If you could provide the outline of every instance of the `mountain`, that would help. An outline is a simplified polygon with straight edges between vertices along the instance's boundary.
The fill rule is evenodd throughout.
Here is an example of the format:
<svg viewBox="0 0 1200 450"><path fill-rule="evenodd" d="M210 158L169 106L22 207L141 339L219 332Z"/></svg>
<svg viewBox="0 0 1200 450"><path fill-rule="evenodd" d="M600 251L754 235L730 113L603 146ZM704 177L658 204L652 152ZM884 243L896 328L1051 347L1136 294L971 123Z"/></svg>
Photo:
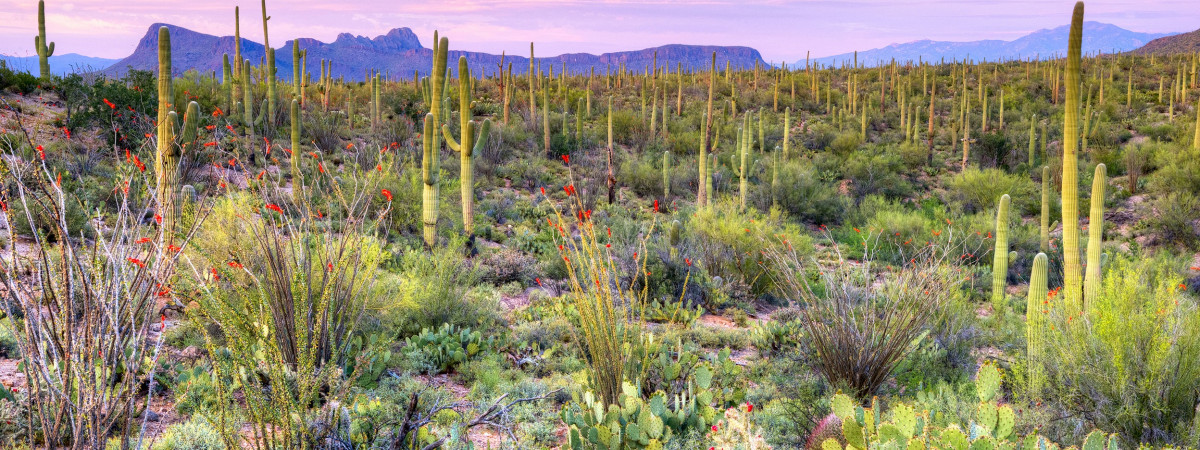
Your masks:
<svg viewBox="0 0 1200 450"><path fill-rule="evenodd" d="M996 61L1008 59L1049 59L1062 54L1067 47L1069 24L1052 29L1043 29L1011 41L987 40L964 42L922 40L858 52L858 63L870 66L889 63L893 59L899 62L922 59L926 61L949 60ZM1110 24L1089 21L1084 23L1082 47L1084 52L1124 52L1138 48L1153 40L1174 34L1172 33L1143 33L1130 31ZM854 58L853 52L814 59L818 63L837 66L851 64ZM803 67L805 62L801 60L795 63L794 67Z"/></svg>
<svg viewBox="0 0 1200 450"><path fill-rule="evenodd" d="M60 55L54 55L49 58L50 69L53 74L62 75L79 72L88 72L108 67L118 60L114 59L92 57L71 53ZM0 59L10 68L31 73L35 75L39 74L39 61L36 55L23 57L4 55L0 55Z"/></svg>
<svg viewBox="0 0 1200 450"><path fill-rule="evenodd" d="M1190 54L1196 52L1200 52L1200 29L1190 32L1156 39L1133 51L1132 53L1142 55L1161 55Z"/></svg>
<svg viewBox="0 0 1200 450"><path fill-rule="evenodd" d="M363 81L369 71L380 70L394 79L410 79L415 71L424 77L430 69L432 50L423 46L410 28L396 28L383 35L372 38L341 33L331 44L308 38L298 39L301 48L307 52L307 71L315 78L320 72L320 60L333 60L333 76L355 81ZM756 63L766 65L758 51L748 47L681 45L666 45L635 51L607 53L598 55L578 53L536 58L537 63L547 71L552 64L556 72L561 71L564 64L571 73L579 73L593 69L600 73L611 67L614 71L621 63L631 70L641 71L650 66L656 51L659 65L674 70L678 62L689 68L708 67L713 53L717 52L717 64L722 68L728 60L734 67L752 68ZM234 55L234 38L230 36L219 37L168 24L153 24L140 40L131 55L108 66L102 73L111 76L122 76L130 67L140 70L157 70L157 50L158 30L162 25L170 28L172 47L172 68L177 74L192 69L222 72L222 54ZM497 73L501 55L457 50L451 47L448 66L450 73L457 73L459 56L465 56L473 75ZM292 79L292 40L275 50L277 75L282 80ZM242 56L257 66L265 57L265 46L242 38ZM506 55L504 61L512 64L514 74L525 74L529 69L528 57Z"/></svg>

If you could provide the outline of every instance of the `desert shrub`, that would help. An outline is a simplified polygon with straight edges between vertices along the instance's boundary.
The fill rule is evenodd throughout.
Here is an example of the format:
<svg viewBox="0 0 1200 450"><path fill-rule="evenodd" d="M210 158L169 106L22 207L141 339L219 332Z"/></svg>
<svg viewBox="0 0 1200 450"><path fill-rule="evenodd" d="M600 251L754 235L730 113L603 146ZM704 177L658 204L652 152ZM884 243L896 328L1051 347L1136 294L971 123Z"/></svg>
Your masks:
<svg viewBox="0 0 1200 450"><path fill-rule="evenodd" d="M1099 295L1086 301L1084 314L1067 316L1058 309L1052 309L1049 315L1050 326L1046 336L1045 368L1049 383L1045 398L1059 403L1074 415L1063 424L1067 429L1092 426L1119 433L1128 443L1185 443L1191 426L1200 385L1200 322L1195 301L1184 296L1177 268L1182 261L1161 257L1144 259L1113 258L1108 262Z"/></svg>
<svg viewBox="0 0 1200 450"><path fill-rule="evenodd" d="M536 275L536 269L537 259L524 252L509 247L505 247L485 257L480 268L481 280L497 285L502 285L514 282L527 283L532 282Z"/></svg>
<svg viewBox="0 0 1200 450"><path fill-rule="evenodd" d="M970 167L961 173L950 175L944 181L946 202L961 211L969 213L994 211L999 198L1004 194L1010 195L1012 203L1010 208L1022 214L1035 214L1040 207L1041 189L1027 177L1009 174L999 169L979 169Z"/></svg>
<svg viewBox="0 0 1200 450"><path fill-rule="evenodd" d="M436 248L429 252L417 249L410 250L400 258L398 270L401 276L376 303L383 303L375 308L383 311L383 320L390 329L399 336L411 336L426 328L435 328L445 323L467 328L488 329L500 321L498 304L494 295L473 289L479 282L479 263L464 260L462 256L463 239L457 239L444 246Z"/></svg>
<svg viewBox="0 0 1200 450"><path fill-rule="evenodd" d="M786 161L779 165L778 182L773 191L773 196L776 200L776 204L791 216L810 224L835 224L840 223L848 206L845 197L838 192L836 186L818 179L812 165L797 161Z"/></svg>
<svg viewBox="0 0 1200 450"><path fill-rule="evenodd" d="M186 422L173 425L166 429L150 449L155 450L216 450L225 448L223 441L217 429L207 420L202 416L198 415Z"/></svg>
<svg viewBox="0 0 1200 450"><path fill-rule="evenodd" d="M1164 194L1174 192L1188 192L1200 195L1200 158L1197 158L1195 153L1184 149L1179 145L1173 144L1158 144L1156 149L1155 164L1159 169L1153 173L1148 181L1149 187L1154 193Z"/></svg>
<svg viewBox="0 0 1200 450"><path fill-rule="evenodd" d="M834 264L824 265L807 259L783 245L777 244L766 250L767 257L774 266L780 290L791 298L805 303L802 313L805 336L809 338L805 350L830 384L847 388L860 399L870 397L891 374L896 365L910 353L915 342L946 314L947 307L964 280L955 274L951 265L960 260L959 243L946 238L930 244L898 267L873 263L870 253L866 253L861 264L847 264L839 251Z"/></svg>
<svg viewBox="0 0 1200 450"><path fill-rule="evenodd" d="M842 172L845 179L850 180L850 191L854 199L858 201L869 195L882 195L892 198L903 198L913 191L911 183L900 174L904 171L904 165L902 159L894 153L874 153L858 152L846 159L842 168Z"/></svg>
<svg viewBox="0 0 1200 450"><path fill-rule="evenodd" d="M855 132L844 132L837 135L829 144L829 150L836 155L842 157L847 157L854 153L862 143L859 134Z"/></svg>
<svg viewBox="0 0 1200 450"><path fill-rule="evenodd" d="M722 201L696 211L686 225L686 254L694 255L693 260L701 262L701 266L709 275L727 280L740 279L749 285L756 296L769 293L774 282L767 265L762 264L762 251L768 247L768 241L778 238L786 241L798 252L806 254L812 250L812 239L797 226L785 222L778 209L765 214L754 210L742 210L732 201Z"/></svg>
<svg viewBox="0 0 1200 450"><path fill-rule="evenodd" d="M1138 226L1151 234L1152 241L1163 245L1188 249L1200 249L1200 233L1197 233L1195 223L1200 214L1200 197L1187 191L1166 193L1152 201L1149 206Z"/></svg>

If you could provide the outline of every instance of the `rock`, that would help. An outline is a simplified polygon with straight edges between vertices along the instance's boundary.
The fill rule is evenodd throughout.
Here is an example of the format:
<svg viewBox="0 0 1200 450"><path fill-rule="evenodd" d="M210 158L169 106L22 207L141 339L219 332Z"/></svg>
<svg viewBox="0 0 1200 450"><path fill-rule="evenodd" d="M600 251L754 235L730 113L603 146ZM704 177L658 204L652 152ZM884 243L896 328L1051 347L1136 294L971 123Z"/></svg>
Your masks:
<svg viewBox="0 0 1200 450"><path fill-rule="evenodd" d="M146 420L152 422L156 422L160 421L161 417L161 415L150 410L147 410L145 414L146 416Z"/></svg>

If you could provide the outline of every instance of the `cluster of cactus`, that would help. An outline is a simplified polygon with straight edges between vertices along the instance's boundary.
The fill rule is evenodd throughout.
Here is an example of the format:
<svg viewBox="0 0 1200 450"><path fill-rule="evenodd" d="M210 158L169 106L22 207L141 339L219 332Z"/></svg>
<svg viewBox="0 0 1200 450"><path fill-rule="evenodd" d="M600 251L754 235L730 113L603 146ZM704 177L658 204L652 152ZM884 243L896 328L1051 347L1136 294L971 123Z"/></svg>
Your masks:
<svg viewBox="0 0 1200 450"><path fill-rule="evenodd" d="M848 395L836 394L831 401L832 414L839 420L829 422L839 422L842 430L839 436L825 438L820 445L821 450L863 450L871 448L900 448L917 449L936 448L956 450L988 450L1024 448L1033 449L1059 449L1058 445L1035 433L1022 437L1015 430L1016 414L1010 405L999 404L1002 372L991 363L985 363L978 371L975 383L980 402L976 410L974 419L964 427L957 424L940 427L934 425L929 412L917 410L914 406L902 403L893 404L888 412L884 412L874 398L870 408L859 406ZM1094 431L1085 438L1082 450L1117 450L1117 436Z"/></svg>
<svg viewBox="0 0 1200 450"><path fill-rule="evenodd" d="M591 391L573 395L573 403L565 405L562 411L563 420L570 429L569 444L571 449L660 449L674 437L692 430L706 431L719 420L718 411L724 407L740 404L745 398L745 387L741 367L732 361L728 349L721 351L710 361L684 349L680 341L673 345L657 341L650 334L633 349L634 373L642 373L645 377L636 385L625 382L618 404L605 406Z"/></svg>
<svg viewBox="0 0 1200 450"><path fill-rule="evenodd" d="M438 173L440 169L438 159L441 145L439 129L443 114L442 101L446 86L446 76L448 39L442 36L439 41L437 31L434 33L433 64L430 77L425 80L423 88L424 100L429 109L424 119L422 173L423 190L422 194L423 204L422 216L423 220L423 234L426 245L431 248L435 246L437 241L437 224L440 189L438 183Z"/></svg>
<svg viewBox="0 0 1200 450"><path fill-rule="evenodd" d="M775 356L796 348L800 345L803 334L803 326L799 320L771 320L758 323L749 330L750 343L764 356Z"/></svg>
<svg viewBox="0 0 1200 450"><path fill-rule="evenodd" d="M45 9L44 0L39 0L38 7L38 35L34 37L35 49L39 59L40 79L47 80L51 76L50 71L48 58L53 55L55 46L54 42L49 42L46 36L45 23Z"/></svg>
<svg viewBox="0 0 1200 450"><path fill-rule="evenodd" d="M362 336L356 336L347 343L345 353L347 357L344 372L358 387L369 389L376 387L383 373L392 357L392 352L385 347L386 339L380 334L373 334L364 340Z"/></svg>
<svg viewBox="0 0 1200 450"><path fill-rule="evenodd" d="M460 328L452 324L446 323L436 330L425 328L416 336L408 338L405 343L406 353L429 363L432 369L438 373L451 372L460 364L486 351L494 350L497 346L495 337L484 338L479 331L473 331L468 328Z"/></svg>
<svg viewBox="0 0 1200 450"><path fill-rule="evenodd" d="M673 323L690 326L703 315L704 309L697 304L694 308L690 308L682 302L672 301L661 302L656 299L647 303L640 308L641 316L646 320L651 322L668 323Z"/></svg>
<svg viewBox="0 0 1200 450"><path fill-rule="evenodd" d="M159 29L158 53L159 67L157 84L158 96L158 120L157 124L155 170L158 189L156 193L157 213L161 220L160 241L163 248L172 248L175 244L175 233L180 214L180 160L184 153L194 152L199 132L199 105L195 102L189 102L182 121L178 118L173 106L174 93L172 85L171 46L169 29L164 26Z"/></svg>
<svg viewBox="0 0 1200 450"><path fill-rule="evenodd" d="M472 80L470 73L466 56L461 56L459 62L459 89L460 140L455 140L450 131L448 124L442 124L441 129L448 146L460 154L460 177L463 223L464 229L468 236L474 237L473 215L474 207L474 196L473 157L474 153L482 150L486 143L491 127L491 119L484 119L478 137L475 132L475 123L472 119L472 108L474 104L471 98L471 89L466 85Z"/></svg>

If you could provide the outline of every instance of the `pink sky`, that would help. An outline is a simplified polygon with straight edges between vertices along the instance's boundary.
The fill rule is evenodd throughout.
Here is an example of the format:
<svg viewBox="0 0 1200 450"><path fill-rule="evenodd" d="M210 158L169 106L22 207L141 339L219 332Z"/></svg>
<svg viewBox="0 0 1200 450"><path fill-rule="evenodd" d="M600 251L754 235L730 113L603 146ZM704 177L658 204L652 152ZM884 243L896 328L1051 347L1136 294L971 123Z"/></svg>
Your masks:
<svg viewBox="0 0 1200 450"><path fill-rule="evenodd" d="M453 49L527 54L529 41L536 41L539 55L548 56L571 52L601 52L639 49L672 43L752 46L768 61L797 61L810 49L814 57L867 49L920 39L949 40L1014 39L1035 30L1068 24L1073 1L875 0L838 1L732 0L470 0L466 1L410 0L399 2L368 0L337 2L310 0L268 1L272 44L277 46L294 37L312 37L329 43L341 32L374 37L396 27L412 27L426 47L435 29L450 37ZM233 35L233 6L241 6L243 38L262 42L261 14L259 1L85 0L47 0L47 35L57 46L56 52L115 58L127 56L152 22L166 22L214 35ZM1140 32L1184 32L1200 28L1200 8L1194 0L1088 0L1086 20L1104 22ZM32 38L36 33L36 0L0 0L0 53L21 56L34 55Z"/></svg>

